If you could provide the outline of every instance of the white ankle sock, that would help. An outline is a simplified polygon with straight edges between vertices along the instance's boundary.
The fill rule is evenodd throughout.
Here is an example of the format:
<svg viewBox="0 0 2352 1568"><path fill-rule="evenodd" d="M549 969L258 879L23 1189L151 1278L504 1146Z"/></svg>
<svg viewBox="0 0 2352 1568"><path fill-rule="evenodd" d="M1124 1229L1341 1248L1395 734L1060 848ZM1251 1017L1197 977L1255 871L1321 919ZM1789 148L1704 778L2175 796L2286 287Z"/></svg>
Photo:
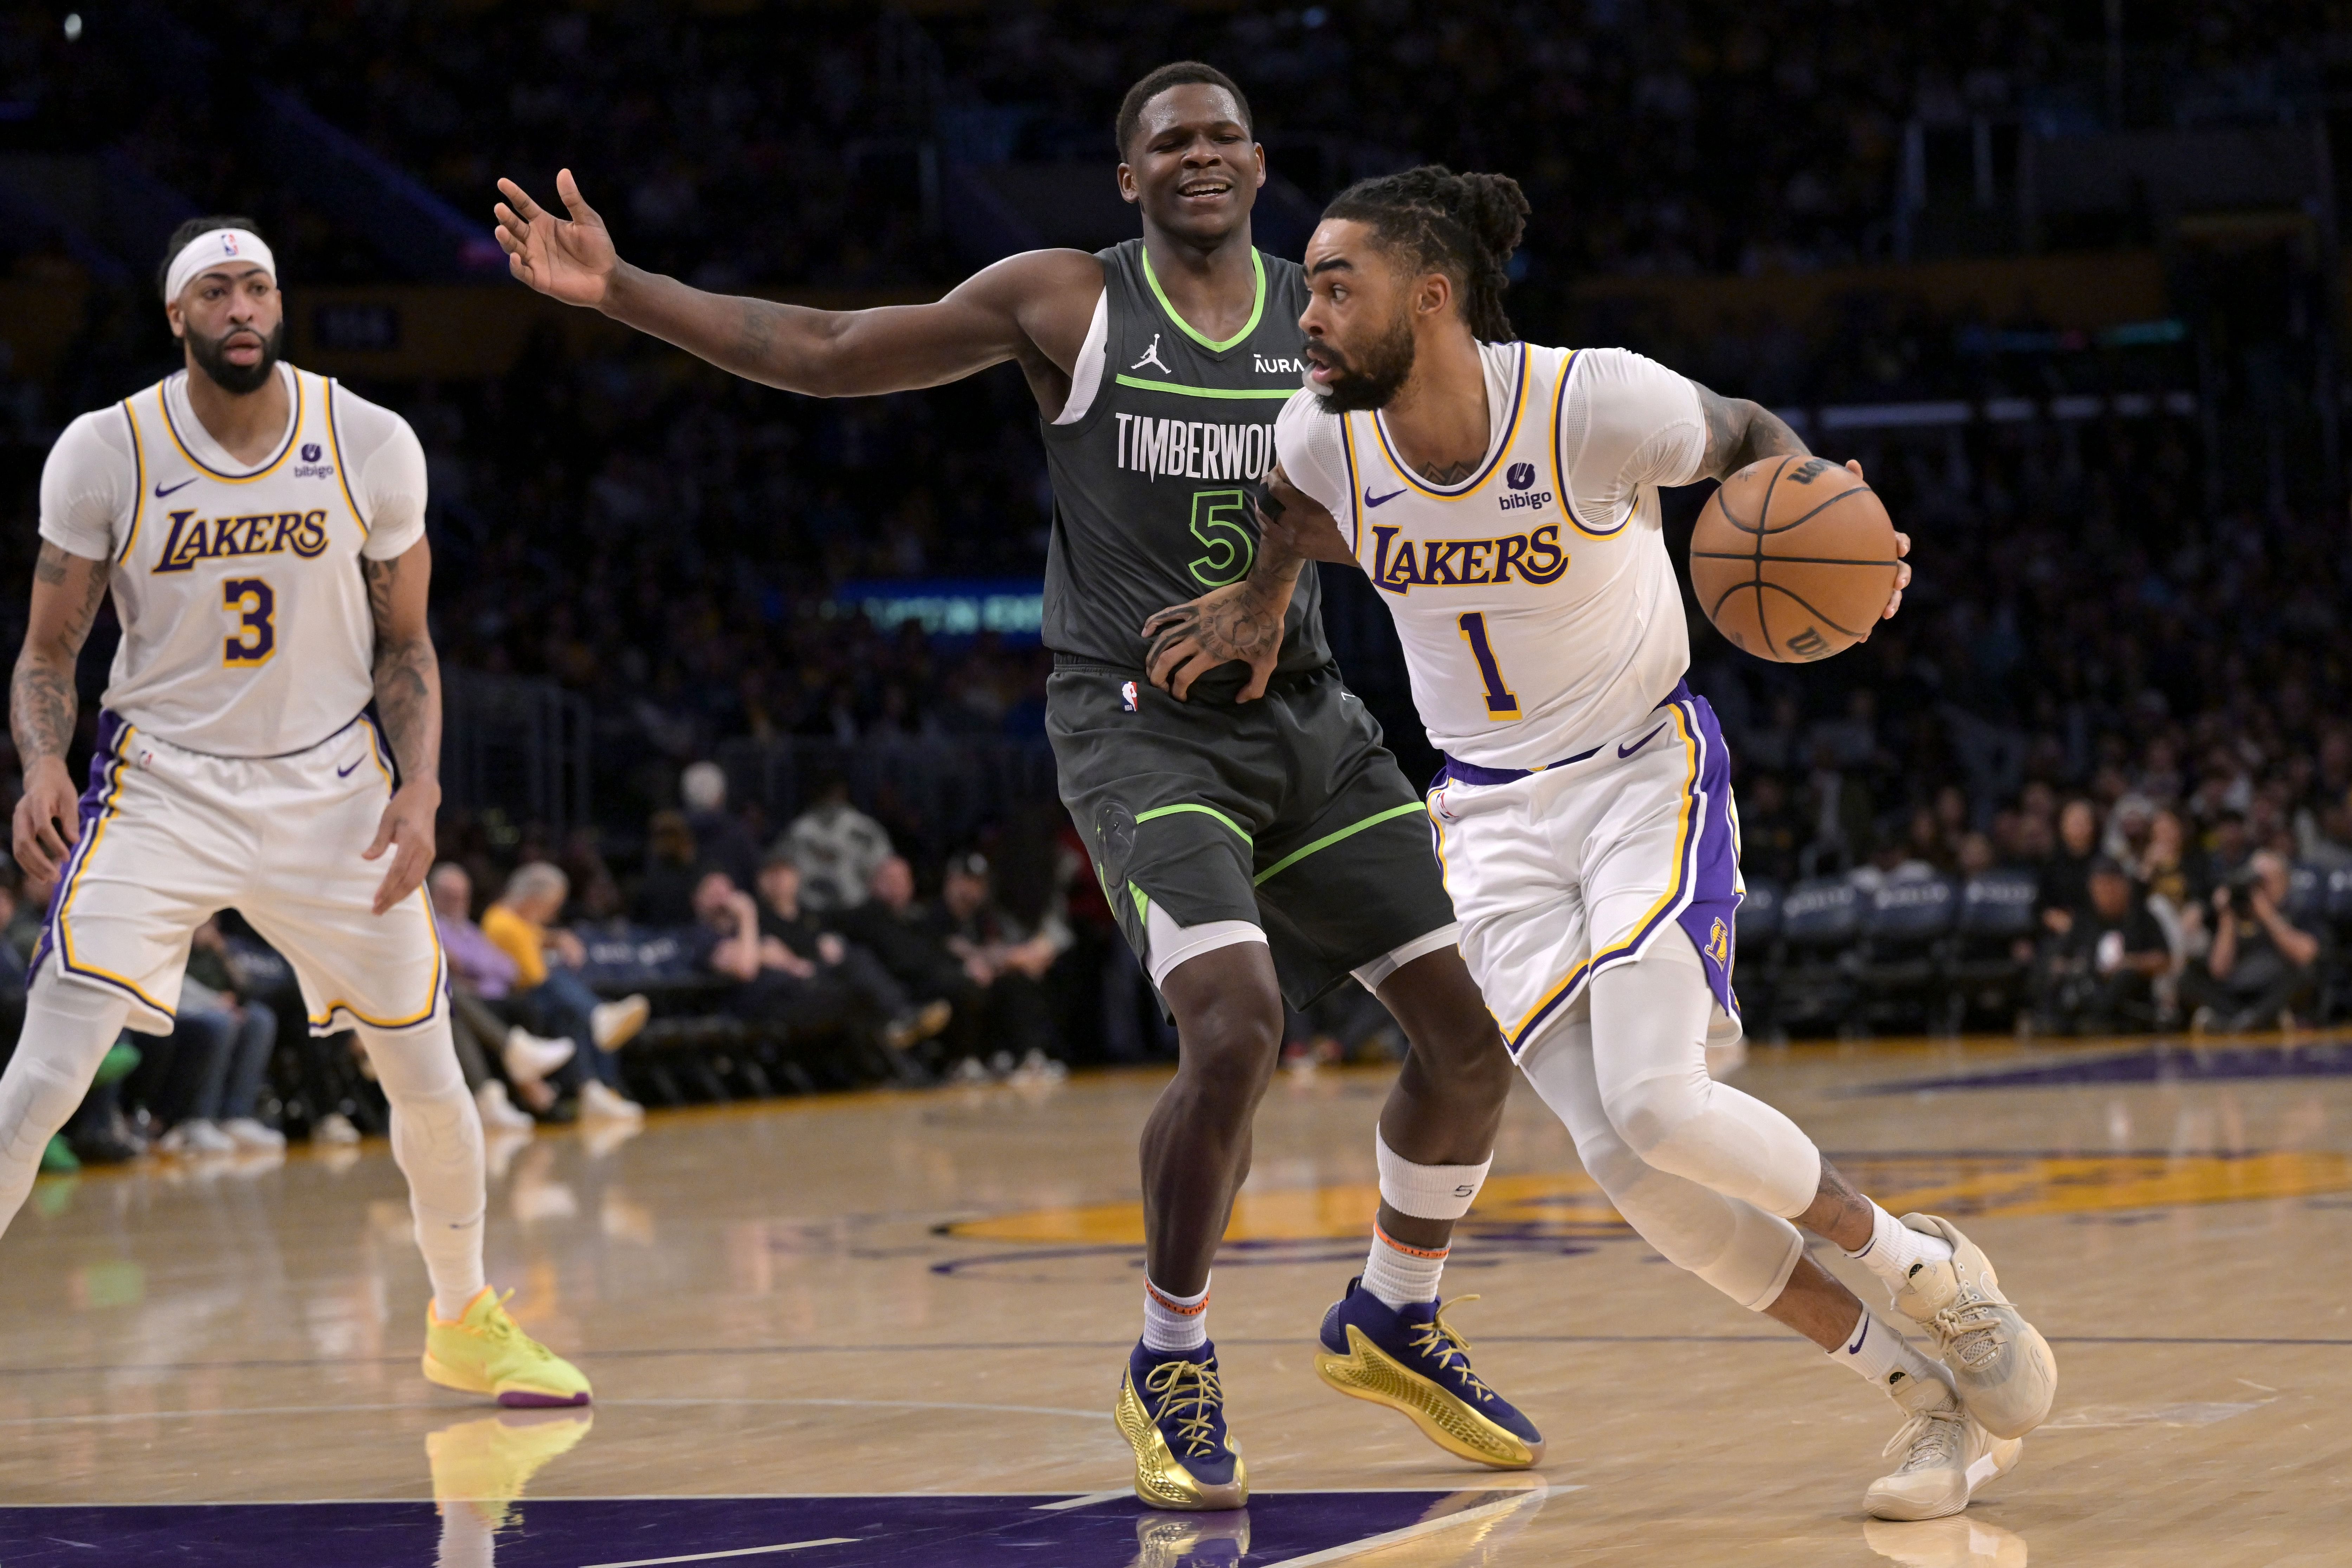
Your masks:
<svg viewBox="0 0 2352 1568"><path fill-rule="evenodd" d="M1147 1279L1143 1345L1157 1352L1182 1352L1199 1349L1206 1343L1206 1309L1210 1291L1207 1280L1199 1294L1184 1298L1158 1289Z"/></svg>
<svg viewBox="0 0 2352 1568"><path fill-rule="evenodd" d="M1863 1263L1893 1289L1901 1289L1914 1266L1944 1262L1955 1255L1952 1246L1939 1236L1912 1230L1873 1202L1874 1237L1859 1250L1846 1255Z"/></svg>
<svg viewBox="0 0 2352 1568"><path fill-rule="evenodd" d="M1898 1371L1916 1378L1931 1379L1938 1376L1935 1363L1910 1344L1903 1334L1864 1308L1843 1346L1827 1352L1832 1360L1853 1370L1874 1386L1885 1390L1892 1374Z"/></svg>
<svg viewBox="0 0 2352 1568"><path fill-rule="evenodd" d="M1374 1237L1362 1276L1362 1287L1393 1310L1409 1304L1436 1301L1443 1270L1451 1248L1424 1248L1410 1247L1395 1240L1376 1224Z"/></svg>

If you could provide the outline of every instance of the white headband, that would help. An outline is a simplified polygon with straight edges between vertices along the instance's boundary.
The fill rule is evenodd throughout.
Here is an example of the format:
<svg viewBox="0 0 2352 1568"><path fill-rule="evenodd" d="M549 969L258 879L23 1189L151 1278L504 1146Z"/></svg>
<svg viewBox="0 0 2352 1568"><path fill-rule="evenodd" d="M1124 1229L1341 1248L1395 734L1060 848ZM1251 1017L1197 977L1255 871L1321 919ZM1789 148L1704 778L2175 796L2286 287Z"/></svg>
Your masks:
<svg viewBox="0 0 2352 1568"><path fill-rule="evenodd" d="M226 262L256 263L275 280L278 276L271 249L258 236L246 229L226 228L205 232L193 239L173 258L167 270L164 290L165 302L176 300L186 285L202 272Z"/></svg>

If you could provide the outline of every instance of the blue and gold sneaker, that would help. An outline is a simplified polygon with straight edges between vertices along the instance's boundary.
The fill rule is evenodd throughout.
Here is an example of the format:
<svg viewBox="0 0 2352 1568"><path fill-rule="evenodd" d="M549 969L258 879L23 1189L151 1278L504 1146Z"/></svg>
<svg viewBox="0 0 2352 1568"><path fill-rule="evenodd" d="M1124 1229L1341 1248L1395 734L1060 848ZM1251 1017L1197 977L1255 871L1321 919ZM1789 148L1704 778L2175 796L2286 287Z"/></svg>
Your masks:
<svg viewBox="0 0 2352 1568"><path fill-rule="evenodd" d="M1315 1366L1323 1381L1344 1394L1391 1406L1406 1415L1434 1444L1462 1458L1497 1468L1526 1468L1540 1460L1546 1445L1528 1417L1487 1387L1470 1367L1468 1342L1448 1324L1439 1303L1415 1303L1395 1310L1361 1287L1360 1278L1350 1280L1346 1294L1326 1312ZM1454 1305L1478 1299L1465 1295Z"/></svg>
<svg viewBox="0 0 2352 1568"><path fill-rule="evenodd" d="M1221 1384L1213 1345L1188 1352L1154 1352L1138 1342L1122 1381L1114 1414L1119 1430L1131 1445L1136 1458L1134 1493L1143 1503L1160 1509L1202 1511L1239 1509L1248 1500L1243 1458L1226 1433Z"/></svg>

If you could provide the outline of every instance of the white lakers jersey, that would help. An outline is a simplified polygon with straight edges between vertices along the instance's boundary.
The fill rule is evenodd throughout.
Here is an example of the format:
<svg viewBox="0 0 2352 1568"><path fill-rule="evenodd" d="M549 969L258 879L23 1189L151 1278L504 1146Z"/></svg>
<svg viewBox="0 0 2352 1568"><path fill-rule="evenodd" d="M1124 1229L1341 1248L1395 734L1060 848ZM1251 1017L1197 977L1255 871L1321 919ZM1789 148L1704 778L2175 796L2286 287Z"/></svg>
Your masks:
<svg viewBox="0 0 2352 1568"><path fill-rule="evenodd" d="M1312 388L1293 396L1277 420L1277 452L1285 475L1333 514L1395 621L1406 657L1413 698L1433 747L1465 762L1495 768L1534 769L1577 754L1624 731L1670 693L1688 665L1687 632L1675 572L1661 536L1656 487L1694 479L1705 448L1704 416L1692 382L1626 350L1569 351L1513 343L1482 345L1493 434L1484 464L1459 483L1440 486L1410 470L1397 456L1379 413L1330 414Z"/></svg>
<svg viewBox="0 0 2352 1568"><path fill-rule="evenodd" d="M250 468L236 463L193 416L182 374L74 422L54 449L43 477L42 538L71 553L110 563L110 585L122 631L103 705L136 727L188 750L221 757L272 757L309 748L349 723L372 699L374 632L360 558L388 559L410 549L424 533L425 468L422 449L404 421L318 376L280 365L294 397L285 437L271 456Z"/></svg>

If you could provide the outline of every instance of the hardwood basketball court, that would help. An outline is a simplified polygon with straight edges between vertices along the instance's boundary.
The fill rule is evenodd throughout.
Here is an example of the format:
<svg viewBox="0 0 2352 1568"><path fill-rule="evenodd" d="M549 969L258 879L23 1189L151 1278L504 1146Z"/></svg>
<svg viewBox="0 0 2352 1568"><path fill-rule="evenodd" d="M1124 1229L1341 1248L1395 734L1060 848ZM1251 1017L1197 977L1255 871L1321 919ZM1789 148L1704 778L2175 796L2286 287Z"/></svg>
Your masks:
<svg viewBox="0 0 2352 1568"><path fill-rule="evenodd" d="M1815 1350L1656 1259L1582 1178L1564 1131L1522 1089L1445 1281L1484 1373L1543 1426L1550 1449L1538 1473L1485 1473L1450 1461L1395 1415L1327 1392L1310 1370L1314 1326L1361 1258L1375 1193L1370 1132L1387 1074L1361 1069L1282 1077L1260 1116L1255 1172L1218 1266L1212 1327L1255 1494L1245 1516L1157 1515L1134 1504L1108 1406L1140 1314L1134 1140L1161 1077L1140 1070L1041 1085L854 1095L667 1115L621 1143L556 1132L494 1151L488 1259L520 1321L596 1379L594 1415L499 1413L427 1385L416 1373L426 1289L398 1174L383 1144L260 1165L168 1163L43 1184L0 1249L0 1563L584 1565L675 1562L1075 1565L1634 1563L2271 1564L2344 1562L2352 1436L2352 1307L2336 1286L2352 1224L2352 1037L2212 1046L1879 1045L1759 1049L1737 1081L1790 1111L1887 1207L1936 1209L1966 1224L2060 1355L2059 1405L2017 1468L1955 1521L1865 1523L1858 1506L1897 1413Z"/></svg>

